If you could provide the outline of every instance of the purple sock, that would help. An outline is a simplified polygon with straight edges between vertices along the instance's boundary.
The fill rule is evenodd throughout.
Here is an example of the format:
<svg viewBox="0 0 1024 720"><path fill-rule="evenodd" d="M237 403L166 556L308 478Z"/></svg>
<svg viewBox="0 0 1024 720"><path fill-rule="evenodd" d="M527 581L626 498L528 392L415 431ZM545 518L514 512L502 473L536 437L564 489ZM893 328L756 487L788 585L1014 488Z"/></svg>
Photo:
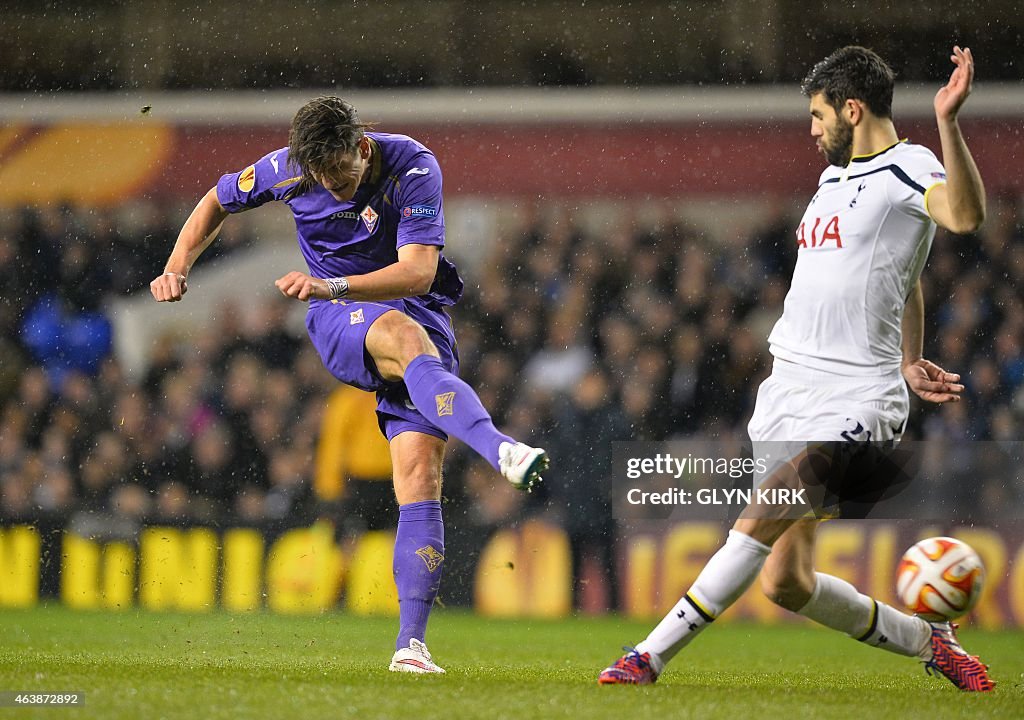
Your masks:
<svg viewBox="0 0 1024 720"><path fill-rule="evenodd" d="M411 637L425 642L426 627L431 608L439 588L444 557L444 532L440 501L429 500L400 506L398 527L395 544L393 569L400 605L400 628L395 650L408 647Z"/></svg>
<svg viewBox="0 0 1024 720"><path fill-rule="evenodd" d="M413 359L406 368L404 379L412 402L421 414L448 434L461 440L472 448L498 470L498 448L501 442L515 442L512 438L499 432L472 388L446 369L438 358L424 354Z"/></svg>

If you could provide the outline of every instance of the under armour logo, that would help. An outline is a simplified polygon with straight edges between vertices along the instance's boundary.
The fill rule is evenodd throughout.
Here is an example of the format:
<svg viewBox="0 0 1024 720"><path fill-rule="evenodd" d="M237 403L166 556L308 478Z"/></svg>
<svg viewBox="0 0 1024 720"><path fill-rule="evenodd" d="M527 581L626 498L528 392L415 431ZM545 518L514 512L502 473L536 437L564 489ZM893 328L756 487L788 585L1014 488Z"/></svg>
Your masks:
<svg viewBox="0 0 1024 720"><path fill-rule="evenodd" d="M449 416L453 415L453 406L454 398L456 393L454 391L441 394L435 396L438 416Z"/></svg>
<svg viewBox="0 0 1024 720"><path fill-rule="evenodd" d="M884 634L880 635L878 640L879 644L887 643L888 639Z"/></svg>
<svg viewBox="0 0 1024 720"><path fill-rule="evenodd" d="M686 612L683 608L676 613L677 619L684 619L686 616ZM692 632L696 631L698 627L697 623L691 622L688 625L688 629Z"/></svg>

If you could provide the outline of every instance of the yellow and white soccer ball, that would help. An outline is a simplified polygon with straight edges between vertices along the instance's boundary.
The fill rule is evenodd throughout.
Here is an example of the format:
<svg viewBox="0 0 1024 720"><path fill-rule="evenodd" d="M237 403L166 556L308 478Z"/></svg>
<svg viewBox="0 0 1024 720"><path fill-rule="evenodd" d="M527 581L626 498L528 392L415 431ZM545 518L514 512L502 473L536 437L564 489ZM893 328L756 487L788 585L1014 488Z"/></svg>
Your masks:
<svg viewBox="0 0 1024 720"><path fill-rule="evenodd" d="M935 621L950 620L967 614L978 601L984 583L985 573L981 558L973 548L959 540L947 537L932 537L920 541L906 551L899 563L896 575L896 586L898 599L911 611L926 620Z"/></svg>

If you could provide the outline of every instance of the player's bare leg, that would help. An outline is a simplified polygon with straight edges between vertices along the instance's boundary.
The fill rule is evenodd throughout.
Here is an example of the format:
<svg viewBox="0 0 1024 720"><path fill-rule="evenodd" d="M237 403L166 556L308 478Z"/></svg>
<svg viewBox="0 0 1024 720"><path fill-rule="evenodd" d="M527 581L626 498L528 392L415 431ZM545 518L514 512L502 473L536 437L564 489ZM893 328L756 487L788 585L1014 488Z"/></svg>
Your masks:
<svg viewBox="0 0 1024 720"><path fill-rule="evenodd" d="M767 559L760 573L760 586L765 595L776 604L793 612L797 612L805 606L813 593L815 585L814 560L814 541L818 520L804 519L796 522L780 535L772 547L772 552Z"/></svg>
<svg viewBox="0 0 1024 720"><path fill-rule="evenodd" d="M517 488L529 490L548 466L548 457L543 449L530 447L498 431L473 389L445 367L435 346L422 326L401 312L391 311L380 316L366 332L365 346L383 379L395 382L404 380L411 400L421 414L448 434L459 438L476 451Z"/></svg>
<svg viewBox="0 0 1024 720"><path fill-rule="evenodd" d="M441 496L443 458L447 443L440 438L425 433L413 432L402 432L394 437L390 443L394 488L397 501L399 505L428 501L439 501Z"/></svg>
<svg viewBox="0 0 1024 720"><path fill-rule="evenodd" d="M399 518L395 544L393 570L400 602L400 627L395 652L390 665L390 671L424 674L435 674L446 672L433 662L424 641L429 614L439 589L444 559L444 533L440 502L442 461L446 443L440 438L423 433L408 431L396 435L390 443L395 493L399 508Z"/></svg>
<svg viewBox="0 0 1024 720"><path fill-rule="evenodd" d="M399 311L395 310L385 313L375 321L366 334L365 345L367 351L373 359L380 376L387 381L396 382L403 380L407 368L414 358L423 355L439 358L439 352L423 327L418 323Z"/></svg>

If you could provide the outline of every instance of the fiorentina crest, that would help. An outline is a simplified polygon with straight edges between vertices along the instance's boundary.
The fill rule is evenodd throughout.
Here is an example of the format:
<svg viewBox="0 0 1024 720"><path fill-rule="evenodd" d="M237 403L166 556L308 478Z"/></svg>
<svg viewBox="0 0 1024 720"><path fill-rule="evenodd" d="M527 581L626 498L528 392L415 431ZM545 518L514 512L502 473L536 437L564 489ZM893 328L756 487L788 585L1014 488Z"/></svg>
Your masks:
<svg viewBox="0 0 1024 720"><path fill-rule="evenodd" d="M373 233L379 218L379 214L372 209L368 204L360 214L360 216L366 227L369 233Z"/></svg>
<svg viewBox="0 0 1024 720"><path fill-rule="evenodd" d="M453 406L454 398L456 393L454 391L436 395L435 397L437 409L437 414L439 417L448 415L449 416L453 415Z"/></svg>
<svg viewBox="0 0 1024 720"><path fill-rule="evenodd" d="M427 545L415 551L418 556L423 560L427 567L428 571L432 573L436 571L441 564L444 558L439 552L430 545Z"/></svg>

